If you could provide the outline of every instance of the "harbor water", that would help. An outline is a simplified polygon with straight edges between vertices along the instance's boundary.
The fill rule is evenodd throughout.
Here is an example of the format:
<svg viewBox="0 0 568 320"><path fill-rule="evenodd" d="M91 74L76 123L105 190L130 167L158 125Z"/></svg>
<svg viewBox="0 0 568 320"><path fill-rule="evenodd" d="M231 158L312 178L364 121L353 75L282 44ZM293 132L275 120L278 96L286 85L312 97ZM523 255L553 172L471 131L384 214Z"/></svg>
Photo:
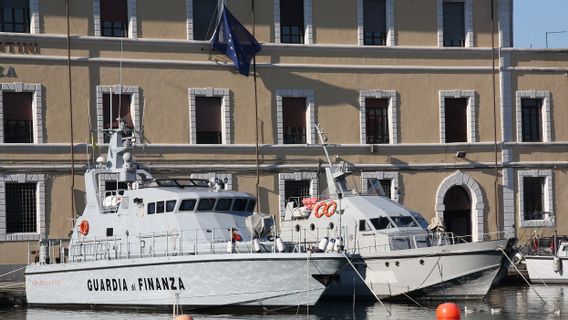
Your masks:
<svg viewBox="0 0 568 320"><path fill-rule="evenodd" d="M462 311L460 319L525 320L568 319L568 286L539 284L529 287L521 283L507 283L491 290L483 301L462 301L457 303ZM360 300L346 299L342 300L325 300L309 310L309 314L305 310L289 310L284 313L264 314L222 313L202 313L187 311L195 319L257 319L280 320L305 319L314 320L353 319L418 319L422 320L435 319L435 310L440 302L420 303L411 302L383 303ZM165 320L172 319L172 314L166 313L150 313L146 311L106 311L51 309L17 307L0 309L0 319L7 320L34 320L57 319L92 320L102 319L109 320L129 320L140 319Z"/></svg>

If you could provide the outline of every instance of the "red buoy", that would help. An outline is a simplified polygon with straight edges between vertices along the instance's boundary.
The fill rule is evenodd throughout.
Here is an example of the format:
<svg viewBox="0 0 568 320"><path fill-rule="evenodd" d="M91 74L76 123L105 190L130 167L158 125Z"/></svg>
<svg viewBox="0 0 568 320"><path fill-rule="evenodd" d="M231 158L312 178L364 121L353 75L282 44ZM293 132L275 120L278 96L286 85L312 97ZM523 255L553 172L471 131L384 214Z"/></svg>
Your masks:
<svg viewBox="0 0 568 320"><path fill-rule="evenodd" d="M439 320L459 320L461 319L460 314L460 309L458 305L454 303L443 303L437 307L436 314L436 319Z"/></svg>

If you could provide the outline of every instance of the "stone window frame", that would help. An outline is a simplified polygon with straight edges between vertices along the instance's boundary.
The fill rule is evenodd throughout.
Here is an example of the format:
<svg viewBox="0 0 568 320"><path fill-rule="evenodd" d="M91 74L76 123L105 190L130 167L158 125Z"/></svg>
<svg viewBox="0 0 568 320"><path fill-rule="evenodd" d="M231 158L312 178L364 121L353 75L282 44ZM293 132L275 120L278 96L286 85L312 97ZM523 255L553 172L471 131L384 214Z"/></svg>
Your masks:
<svg viewBox="0 0 568 320"><path fill-rule="evenodd" d="M518 182L518 192L519 200L518 204L519 208L519 221L521 227L554 227L554 219L526 220L524 218L524 177L545 177L543 207L543 212L549 212L554 213L553 192L553 174L551 169L543 170L536 170L520 170L517 172Z"/></svg>
<svg viewBox="0 0 568 320"><path fill-rule="evenodd" d="M395 20L394 0L386 0L386 27L387 33L386 46L396 46ZM357 38L359 46L364 46L364 19L363 0L357 0Z"/></svg>
<svg viewBox="0 0 568 320"><path fill-rule="evenodd" d="M299 181L303 180L310 181L310 197L318 197L318 178L316 172L292 172L290 173L278 173L279 208L281 218L285 215L286 198L285 200L285 181Z"/></svg>
<svg viewBox="0 0 568 320"><path fill-rule="evenodd" d="M276 105L277 127L277 144L284 144L283 112L283 98L306 98L306 144L312 144L316 143L315 116L315 95L314 90L308 89L276 89Z"/></svg>
<svg viewBox="0 0 568 320"><path fill-rule="evenodd" d="M45 174L9 174L7 175L0 175L0 241L17 241L40 240L42 236L46 236L46 223ZM9 235L6 231L6 182L29 183L36 183L36 196L37 232L33 233L11 233Z"/></svg>
<svg viewBox="0 0 568 320"><path fill-rule="evenodd" d="M190 126L189 131L189 136L190 144L197 144L196 140L196 97L221 97L221 130L222 132L221 137L222 139L221 144L232 144L231 123L231 111L232 107L230 98L231 94L230 89L224 88L188 88L189 110L189 122Z"/></svg>
<svg viewBox="0 0 568 320"><path fill-rule="evenodd" d="M437 0L437 37L438 47L444 47L443 14L443 2L463 2L465 11L464 15L465 31L465 48L474 47L473 13L473 0Z"/></svg>
<svg viewBox="0 0 568 320"><path fill-rule="evenodd" d="M378 180L389 179L391 182L391 193L392 194L388 195L390 199L397 202L401 202L401 194L399 184L399 176L400 176L398 172L386 171L362 171L361 174L361 189L363 193L366 188L369 179L380 179ZM399 192L397 196L395 189L395 187Z"/></svg>
<svg viewBox="0 0 568 320"><path fill-rule="evenodd" d="M134 130L133 134L138 139L142 133L142 120L140 98L140 87L138 86L103 85L98 85L96 88L96 117L97 139L100 144L104 144L104 135L103 128L104 124L103 113L103 94L130 94L131 96L130 112L132 121L134 126Z"/></svg>
<svg viewBox="0 0 568 320"><path fill-rule="evenodd" d="M312 18L313 7L312 0L303 0L304 10L304 44L290 44L286 43L286 45L308 45L313 44L313 16ZM280 26L281 28L280 19L280 0L274 0L273 6L274 12L274 40L277 44L281 43L281 33Z"/></svg>
<svg viewBox="0 0 568 320"><path fill-rule="evenodd" d="M138 38L137 17L137 0L127 0L128 22L128 38L134 39ZM100 0L93 0L94 24L94 36L98 37L102 37L102 28L100 14L101 16L100 4Z"/></svg>
<svg viewBox="0 0 568 320"><path fill-rule="evenodd" d="M435 213L438 218L443 218L445 209L444 198L449 189L455 186L460 186L465 189L470 197L471 205L471 220L472 232L471 236L473 242L483 241L485 237L484 230L484 219L485 203L482 189L478 182L473 177L458 170L444 179L438 188L436 193L435 204Z"/></svg>
<svg viewBox="0 0 568 320"><path fill-rule="evenodd" d="M3 95L4 91L20 93L21 92L30 92L33 94L32 99L32 108L33 132L33 144L37 144L44 143L44 111L42 85L40 84L34 84L28 83L16 82L14 83L2 83L0 87L0 143L4 143L4 128Z"/></svg>
<svg viewBox="0 0 568 320"><path fill-rule="evenodd" d="M466 113L467 117L466 121L467 125L467 143L472 143L477 142L477 121L476 117L477 109L477 105L476 92L473 90L461 90L459 89L455 90L439 90L439 109L440 125L439 129L440 137L440 143L446 143L445 130L446 132L445 111L445 98L468 98Z"/></svg>
<svg viewBox="0 0 568 320"><path fill-rule="evenodd" d="M389 100L388 106L389 140L389 144L399 144L398 115L398 95L396 90L361 90L359 93L359 102L360 110L359 108L360 122L360 144L367 144L366 139L366 98L387 99Z"/></svg>
<svg viewBox="0 0 568 320"><path fill-rule="evenodd" d="M543 143L552 142L551 115L551 91L544 91L529 90L525 91L516 91L516 136L517 142L526 143L536 143L534 142L522 142L522 98L537 99L542 99L543 103L542 102L541 119L542 141L537 143Z"/></svg>
<svg viewBox="0 0 568 320"><path fill-rule="evenodd" d="M223 179L227 178L227 182L225 186L224 190L232 190L233 186L233 178L231 173L224 173L209 172L205 173L191 173L190 177L196 179L204 179L209 180L212 178L216 178Z"/></svg>

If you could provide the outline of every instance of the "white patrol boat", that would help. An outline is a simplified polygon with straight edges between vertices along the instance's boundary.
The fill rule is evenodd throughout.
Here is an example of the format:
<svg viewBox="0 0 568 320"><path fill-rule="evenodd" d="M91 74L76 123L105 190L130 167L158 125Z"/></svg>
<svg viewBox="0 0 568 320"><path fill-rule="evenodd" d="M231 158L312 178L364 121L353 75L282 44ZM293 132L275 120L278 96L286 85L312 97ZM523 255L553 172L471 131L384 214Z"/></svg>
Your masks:
<svg viewBox="0 0 568 320"><path fill-rule="evenodd" d="M263 307L310 306L316 303L327 287L348 262L342 253L314 253L303 251L288 252L281 240L263 241L266 228L260 215L252 213L257 199L247 193L222 190L220 182L194 179L180 180L168 179L154 180L148 171L131 159L132 139L123 123L120 128L113 132L106 161L100 158L96 167L87 170L85 175L86 193L86 208L77 221L67 248L62 245L60 250L47 246L54 243L44 239L41 244L39 261L27 267L25 272L27 302L33 306L80 307L171 307L175 305L185 307ZM103 192L104 179L117 180L119 188L123 182L126 188Z"/></svg>
<svg viewBox="0 0 568 320"><path fill-rule="evenodd" d="M342 162L337 167L332 164L320 129L316 125L329 165L325 170L326 179L319 180L328 196L301 199L287 203L285 214L281 222L282 227L281 236L287 241L311 244L323 251L342 246L349 252L359 254L362 258L355 273L352 268L346 269L340 274L340 281L329 288L326 295L351 295L355 292L363 296L373 294L379 297L404 298L408 296L433 299L478 299L486 296L500 269L504 275L509 264L503 253L514 245L517 239L500 239L488 241L467 242L463 239L441 231L440 225L433 224L431 229L439 229L435 232L426 228L427 223L423 217L385 196L379 185L379 192L360 194L349 187L346 178L351 172L349 164Z"/></svg>
<svg viewBox="0 0 568 320"><path fill-rule="evenodd" d="M529 278L532 283L539 283L564 284L568 283L568 242L565 237L561 237L562 241L555 236L550 240L551 247L543 251L537 251L523 257Z"/></svg>

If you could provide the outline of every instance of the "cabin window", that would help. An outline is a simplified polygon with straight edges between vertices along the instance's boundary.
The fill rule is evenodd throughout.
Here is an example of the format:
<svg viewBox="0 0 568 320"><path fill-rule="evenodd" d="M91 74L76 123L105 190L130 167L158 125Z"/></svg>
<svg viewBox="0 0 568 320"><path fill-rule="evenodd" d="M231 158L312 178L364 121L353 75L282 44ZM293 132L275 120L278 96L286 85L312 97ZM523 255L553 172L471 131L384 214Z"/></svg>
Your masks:
<svg viewBox="0 0 568 320"><path fill-rule="evenodd" d="M29 92L4 92L2 96L3 100L4 120L4 143L33 143L33 113L32 109L33 93Z"/></svg>
<svg viewBox="0 0 568 320"><path fill-rule="evenodd" d="M233 203L232 211L244 211L246 207L247 203L247 199L235 199Z"/></svg>
<svg viewBox="0 0 568 320"><path fill-rule="evenodd" d="M414 219L412 217L408 216L401 216L397 217L394 217L393 220L396 226L401 227L418 227L418 225Z"/></svg>
<svg viewBox="0 0 568 320"><path fill-rule="evenodd" d="M387 229L392 227L390 220L386 217L382 217L378 218L374 218L370 219L371 222L376 230L380 230Z"/></svg>
<svg viewBox="0 0 568 320"><path fill-rule="evenodd" d="M250 201L249 199L246 210L248 212L253 212L255 208L256 202L255 200L251 199Z"/></svg>
<svg viewBox="0 0 568 320"><path fill-rule="evenodd" d="M156 204L154 203L148 203L147 210L147 214L154 214L156 211Z"/></svg>
<svg viewBox="0 0 568 320"><path fill-rule="evenodd" d="M370 231L372 230L370 226L369 225L366 220L359 220L359 231Z"/></svg>
<svg viewBox="0 0 568 320"><path fill-rule="evenodd" d="M156 213L164 213L165 207L164 201L158 201L160 202L156 202Z"/></svg>
<svg viewBox="0 0 568 320"><path fill-rule="evenodd" d="M183 199L180 204L179 211L193 211L195 207L196 201L197 203L196 199Z"/></svg>
<svg viewBox="0 0 568 320"><path fill-rule="evenodd" d="M215 207L215 211L225 212L230 210L229 209L231 208L232 201L233 200L228 198L224 198L222 199L218 199Z"/></svg>
<svg viewBox="0 0 568 320"><path fill-rule="evenodd" d="M166 201L166 212L173 212L175 208L176 204L176 200L168 200L170 201Z"/></svg>
<svg viewBox="0 0 568 320"><path fill-rule="evenodd" d="M203 198L205 199L200 199L197 207L197 211L209 211L213 209L215 203L215 199L213 198Z"/></svg>

